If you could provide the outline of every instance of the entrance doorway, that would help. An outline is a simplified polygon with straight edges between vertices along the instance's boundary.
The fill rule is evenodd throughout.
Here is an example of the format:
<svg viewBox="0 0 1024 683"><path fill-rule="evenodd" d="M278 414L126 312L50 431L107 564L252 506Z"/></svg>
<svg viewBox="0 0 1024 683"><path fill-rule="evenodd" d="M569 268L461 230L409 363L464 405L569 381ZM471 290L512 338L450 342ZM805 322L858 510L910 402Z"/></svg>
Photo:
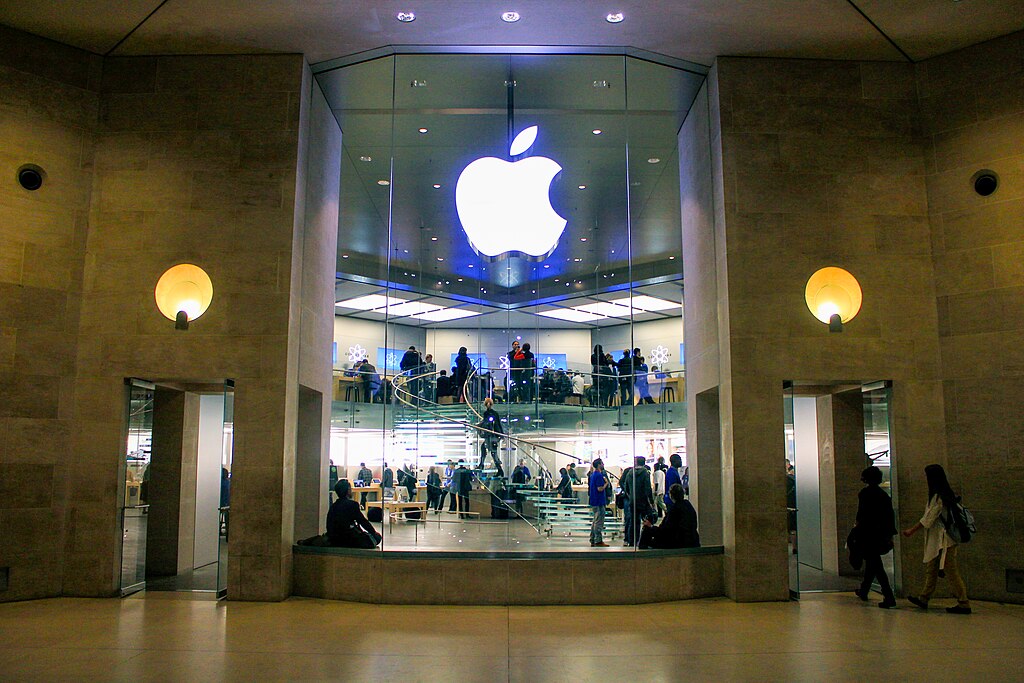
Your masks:
<svg viewBox="0 0 1024 683"><path fill-rule="evenodd" d="M233 382L199 383L154 382L132 379L126 381L127 426L123 476L125 498L122 506L121 591L123 596L142 590L191 591L225 596L227 578L227 548L230 524L230 477L233 446Z"/></svg>
<svg viewBox="0 0 1024 683"><path fill-rule="evenodd" d="M890 439L891 412L891 383L881 381L868 383L845 382L839 383L787 382L784 386L784 402L790 565L790 591L793 598L807 592L854 591L859 585L861 573L850 565L845 544L847 535L855 524L862 470L871 465L879 466L883 474L882 488L892 497L894 510L898 504ZM899 583L899 568L893 564L898 551L883 556L883 564L896 590Z"/></svg>

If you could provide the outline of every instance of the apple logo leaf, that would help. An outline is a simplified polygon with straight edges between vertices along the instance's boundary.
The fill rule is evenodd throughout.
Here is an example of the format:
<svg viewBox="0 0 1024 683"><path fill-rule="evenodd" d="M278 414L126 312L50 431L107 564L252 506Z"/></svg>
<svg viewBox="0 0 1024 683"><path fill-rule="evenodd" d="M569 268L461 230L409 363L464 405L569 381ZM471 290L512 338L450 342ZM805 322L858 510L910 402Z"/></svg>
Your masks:
<svg viewBox="0 0 1024 683"><path fill-rule="evenodd" d="M513 157L525 153L534 143L538 133L538 127L535 125L527 128L522 131L516 136L511 145L509 151L509 155Z"/></svg>

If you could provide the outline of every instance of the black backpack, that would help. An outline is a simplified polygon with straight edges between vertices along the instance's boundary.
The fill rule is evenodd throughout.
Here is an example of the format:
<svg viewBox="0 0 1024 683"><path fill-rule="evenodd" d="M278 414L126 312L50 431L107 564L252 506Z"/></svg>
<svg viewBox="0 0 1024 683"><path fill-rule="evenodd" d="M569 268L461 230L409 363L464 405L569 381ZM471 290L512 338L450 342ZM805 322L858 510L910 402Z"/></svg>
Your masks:
<svg viewBox="0 0 1024 683"><path fill-rule="evenodd" d="M961 504L961 498L957 497L954 504L946 509L947 514L943 515L943 521L946 531L955 543L959 544L968 543L977 531L973 515L970 511Z"/></svg>

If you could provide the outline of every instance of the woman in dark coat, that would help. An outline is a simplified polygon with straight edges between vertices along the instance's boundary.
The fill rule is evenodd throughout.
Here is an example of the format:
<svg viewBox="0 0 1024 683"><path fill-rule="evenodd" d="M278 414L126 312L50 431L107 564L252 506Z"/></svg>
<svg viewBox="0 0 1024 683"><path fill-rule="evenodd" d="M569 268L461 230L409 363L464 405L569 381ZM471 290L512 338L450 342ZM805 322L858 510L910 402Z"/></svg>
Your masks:
<svg viewBox="0 0 1024 683"><path fill-rule="evenodd" d="M880 488L883 477L881 470L875 466L871 466L862 471L861 481L867 485L858 493L859 503L856 519L856 528L862 556L864 560L864 576L860 587L855 593L861 600L866 601L873 582L877 577L883 596L883 601L879 603L879 607L885 609L895 607L896 603L888 577L882 564L881 557L893 549L893 538L897 533L891 499L887 493Z"/></svg>

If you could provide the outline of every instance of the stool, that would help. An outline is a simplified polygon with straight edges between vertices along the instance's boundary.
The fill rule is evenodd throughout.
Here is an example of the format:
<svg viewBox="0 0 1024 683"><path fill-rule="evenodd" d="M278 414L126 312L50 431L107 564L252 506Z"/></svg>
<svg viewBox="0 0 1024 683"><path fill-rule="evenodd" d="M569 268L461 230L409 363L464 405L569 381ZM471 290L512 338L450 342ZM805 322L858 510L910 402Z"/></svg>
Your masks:
<svg viewBox="0 0 1024 683"><path fill-rule="evenodd" d="M344 400L349 401L354 400L358 398L360 393L358 387L354 385L350 385L345 387L345 396Z"/></svg>
<svg viewBox="0 0 1024 683"><path fill-rule="evenodd" d="M664 387L661 394L660 401L662 403L676 402L676 397L674 387Z"/></svg>

